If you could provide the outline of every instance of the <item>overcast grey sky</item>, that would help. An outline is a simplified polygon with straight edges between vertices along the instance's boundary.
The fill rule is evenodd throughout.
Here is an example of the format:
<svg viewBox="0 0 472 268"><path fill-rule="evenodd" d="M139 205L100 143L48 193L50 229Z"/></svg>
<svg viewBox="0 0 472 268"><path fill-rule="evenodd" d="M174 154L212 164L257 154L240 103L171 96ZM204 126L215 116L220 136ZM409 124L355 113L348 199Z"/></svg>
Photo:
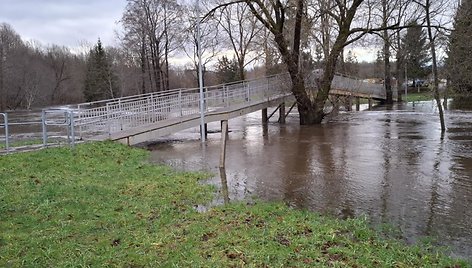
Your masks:
<svg viewBox="0 0 472 268"><path fill-rule="evenodd" d="M73 49L79 46L83 40L93 44L100 38L105 46L113 45L117 44L115 32L121 28L117 23L121 18L123 12L126 5L126 0L0 0L0 23L4 22L10 24L13 28L25 41L36 40L40 42L44 45L54 44L67 46ZM353 48L359 60L375 60L375 53L371 50L367 49Z"/></svg>
<svg viewBox="0 0 472 268"><path fill-rule="evenodd" d="M54 44L67 46L72 48L78 46L81 41L85 40L91 43L95 43L99 37L105 45L112 45L116 43L114 31L120 27L115 23L120 19L126 5L126 0L0 0L0 23L3 22L10 24L13 28L25 41L34 40L40 41L43 45Z"/></svg>

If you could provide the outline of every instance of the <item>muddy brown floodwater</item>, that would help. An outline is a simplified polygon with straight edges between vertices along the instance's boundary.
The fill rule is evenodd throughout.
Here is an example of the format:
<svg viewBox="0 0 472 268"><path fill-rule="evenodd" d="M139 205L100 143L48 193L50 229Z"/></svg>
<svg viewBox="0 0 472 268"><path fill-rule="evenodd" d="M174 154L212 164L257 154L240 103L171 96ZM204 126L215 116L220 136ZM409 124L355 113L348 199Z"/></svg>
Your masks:
<svg viewBox="0 0 472 268"><path fill-rule="evenodd" d="M436 237L439 244L450 247L451 255L472 260L472 110L450 110L446 112L447 130L442 139L437 114L431 101L388 108L378 108L373 111L352 112L341 114L330 123L316 126L299 126L296 112L290 115L285 125L270 123L263 127L259 112L229 121L230 130L227 150L226 171L230 200L238 200L255 197L266 200L283 200L293 206L342 217L367 216L374 224L387 223L396 226L409 243L426 236ZM180 170L203 170L218 174L220 142L219 123L209 125L210 132L207 143L203 147L198 138L198 128L173 135L150 146L153 162L168 164ZM220 185L220 178L217 174L211 182Z"/></svg>

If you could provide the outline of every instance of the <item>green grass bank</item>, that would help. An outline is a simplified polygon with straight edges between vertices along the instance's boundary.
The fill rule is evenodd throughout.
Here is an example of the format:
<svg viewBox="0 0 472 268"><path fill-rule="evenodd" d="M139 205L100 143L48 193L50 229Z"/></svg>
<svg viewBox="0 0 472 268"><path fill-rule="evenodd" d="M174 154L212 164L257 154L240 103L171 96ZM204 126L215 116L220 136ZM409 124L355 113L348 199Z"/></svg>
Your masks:
<svg viewBox="0 0 472 268"><path fill-rule="evenodd" d="M434 97L432 92L428 90L426 91L427 90L419 92L416 91L408 92L408 95L405 96L403 91L402 94L403 94L402 97L405 102L405 100L409 102L427 101L434 100Z"/></svg>
<svg viewBox="0 0 472 268"><path fill-rule="evenodd" d="M293 209L278 203L257 202L251 205L239 203L216 207L201 213L195 211L195 205L208 203L215 196L215 188L201 183L206 174L176 172L167 167L153 165L147 162L148 155L146 151L108 142L79 144L74 151L64 148L55 148L0 157L0 267L362 267L468 267L469 263L448 258L427 245L409 246L372 230L363 219L340 220L315 214L309 211Z"/></svg>

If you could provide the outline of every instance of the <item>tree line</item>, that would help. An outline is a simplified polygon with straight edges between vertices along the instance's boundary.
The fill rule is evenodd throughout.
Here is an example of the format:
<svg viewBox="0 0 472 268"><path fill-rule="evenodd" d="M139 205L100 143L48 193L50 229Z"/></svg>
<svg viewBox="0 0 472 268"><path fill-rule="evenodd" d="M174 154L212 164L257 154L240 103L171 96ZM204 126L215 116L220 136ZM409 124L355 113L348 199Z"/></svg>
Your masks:
<svg viewBox="0 0 472 268"><path fill-rule="evenodd" d="M392 84L404 85L406 79L430 79L436 91L441 78L447 78L452 88L461 93L470 93L472 83L466 70L470 70L471 56L464 51L468 49L470 6L471 0L464 0L455 13L450 11L455 2L448 0L382 0L376 1L354 0L234 0L202 0L200 7L187 1L153 0L128 0L120 23L122 30L119 34L120 46L107 48L100 41L78 53L57 45L44 47L34 42L24 42L11 26L0 23L0 110L26 108L94 100L166 90L173 88L197 86L196 70L198 65L196 23L200 19L202 63L206 85L239 80L286 71L290 74L302 124L320 123L326 114L325 107L334 74L339 72L355 76L379 77L387 89L387 102L392 102ZM378 47L377 62L370 64L359 64L352 51L357 46ZM305 79L312 74L315 68L322 74L316 90L305 84ZM176 68L175 58L186 57L188 64L183 68ZM447 51L446 55L438 55L438 51Z"/></svg>

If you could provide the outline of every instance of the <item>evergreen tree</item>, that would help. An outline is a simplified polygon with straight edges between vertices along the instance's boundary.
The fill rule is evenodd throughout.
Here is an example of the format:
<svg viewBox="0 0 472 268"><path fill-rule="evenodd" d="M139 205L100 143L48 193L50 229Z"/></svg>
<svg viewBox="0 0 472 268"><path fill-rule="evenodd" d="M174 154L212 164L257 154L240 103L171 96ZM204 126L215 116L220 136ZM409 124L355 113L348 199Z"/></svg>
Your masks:
<svg viewBox="0 0 472 268"><path fill-rule="evenodd" d="M407 29L407 33L403 39L403 55L405 55L405 62L407 65L407 69L408 77L415 79L424 78L428 75L429 71L427 65L430 60L428 50L427 37L421 26L415 21L414 21L409 24L410 28Z"/></svg>
<svg viewBox="0 0 472 268"><path fill-rule="evenodd" d="M113 72L109 60L100 40L100 38L96 45L90 50L87 61L87 67L85 80L84 95L87 102L113 98L117 97L118 88L117 85L117 77Z"/></svg>
<svg viewBox="0 0 472 268"><path fill-rule="evenodd" d="M349 50L346 57L345 62L345 74L352 76L358 76L359 70L359 64L357 58L353 53L351 50Z"/></svg>
<svg viewBox="0 0 472 268"><path fill-rule="evenodd" d="M464 0L458 9L455 20L455 28L451 34L450 39L448 58L447 62L451 87L458 93L462 95L468 95L472 93L472 55L471 51L472 37L472 0Z"/></svg>
<svg viewBox="0 0 472 268"><path fill-rule="evenodd" d="M229 60L226 56L222 56L218 61L216 65L216 72L220 83L227 83L234 82L240 80L239 70L238 63L236 60L237 59Z"/></svg>

